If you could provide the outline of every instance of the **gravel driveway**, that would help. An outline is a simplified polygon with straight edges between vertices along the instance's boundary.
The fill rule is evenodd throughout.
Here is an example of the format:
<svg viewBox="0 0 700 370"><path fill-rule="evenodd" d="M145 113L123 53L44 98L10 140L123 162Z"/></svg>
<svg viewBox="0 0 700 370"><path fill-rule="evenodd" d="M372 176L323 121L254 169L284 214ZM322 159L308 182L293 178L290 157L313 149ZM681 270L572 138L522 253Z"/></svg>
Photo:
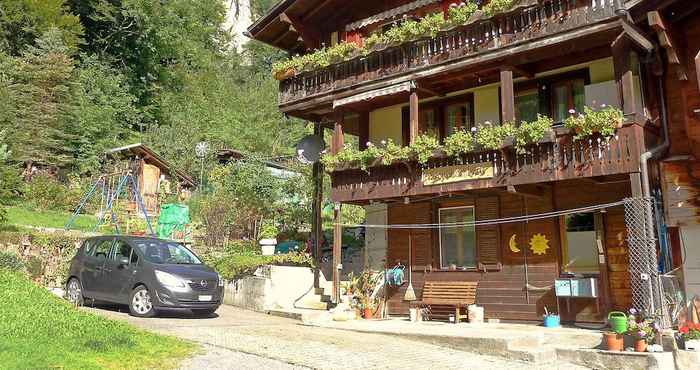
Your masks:
<svg viewBox="0 0 700 370"><path fill-rule="evenodd" d="M130 317L126 312L126 308L94 308L89 310L113 318L124 320L146 329L175 336L202 344L205 352L182 363L182 369L300 369L304 368L323 369L468 369L539 369L556 370L556 365L540 366L494 357L479 355L408 340L400 337L375 334L365 334L332 329L304 326L299 321L243 310L228 306L222 306L213 317L197 319L186 312L169 312L154 319ZM568 365L560 369L582 369Z"/></svg>

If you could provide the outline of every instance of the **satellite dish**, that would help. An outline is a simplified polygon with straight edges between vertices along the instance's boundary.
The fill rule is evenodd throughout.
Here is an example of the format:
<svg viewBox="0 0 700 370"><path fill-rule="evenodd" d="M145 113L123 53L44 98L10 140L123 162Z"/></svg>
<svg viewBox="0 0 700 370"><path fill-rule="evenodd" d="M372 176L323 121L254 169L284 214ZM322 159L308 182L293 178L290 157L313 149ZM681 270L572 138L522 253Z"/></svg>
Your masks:
<svg viewBox="0 0 700 370"><path fill-rule="evenodd" d="M320 158L322 150L326 147L322 137L315 135L309 135L300 140L296 147L297 156L300 162L307 164L312 164L318 161Z"/></svg>

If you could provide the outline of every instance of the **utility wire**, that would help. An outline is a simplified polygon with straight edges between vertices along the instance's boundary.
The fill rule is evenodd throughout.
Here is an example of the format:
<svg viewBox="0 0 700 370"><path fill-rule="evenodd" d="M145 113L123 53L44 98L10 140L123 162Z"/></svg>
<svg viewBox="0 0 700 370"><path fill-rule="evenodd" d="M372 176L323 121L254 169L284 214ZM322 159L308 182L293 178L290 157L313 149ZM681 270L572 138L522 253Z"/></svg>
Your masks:
<svg viewBox="0 0 700 370"><path fill-rule="evenodd" d="M629 200L622 200L620 201L571 209L548 212L537 214L510 217L486 220L464 222L444 223L408 224L369 224L365 225L359 224L339 224L343 227L359 227L383 229L433 229L456 228L471 226L478 226L495 225L533 220L537 220L593 211L621 206L627 203Z"/></svg>

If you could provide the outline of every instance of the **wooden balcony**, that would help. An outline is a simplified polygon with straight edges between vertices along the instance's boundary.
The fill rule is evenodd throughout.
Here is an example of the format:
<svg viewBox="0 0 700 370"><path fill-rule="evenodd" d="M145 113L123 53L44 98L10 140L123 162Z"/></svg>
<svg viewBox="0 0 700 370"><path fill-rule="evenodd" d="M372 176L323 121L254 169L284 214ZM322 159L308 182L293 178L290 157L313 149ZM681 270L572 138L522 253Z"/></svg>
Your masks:
<svg viewBox="0 0 700 370"><path fill-rule="evenodd" d="M289 79L280 82L279 103L281 107L339 90L373 81L397 77L433 67L450 65L487 52L527 43L535 40L559 36L564 40L568 39L573 30L616 19L615 10L615 0L550 0L523 7L519 7L510 12L440 33L434 38L425 38L373 52L365 57L360 57L318 70L303 72ZM546 42L541 47L550 47L557 42Z"/></svg>
<svg viewBox="0 0 700 370"><path fill-rule="evenodd" d="M532 145L527 154L516 154L513 149L477 152L457 158L434 159L424 166L411 162L370 168L366 171L355 169L332 172L332 199L339 202L360 202L410 196L446 193L489 188L530 184L580 178L639 172L639 157L644 147L644 128L637 124L629 124L617 130L616 135L608 139L595 136L576 141L571 133L559 134L553 142Z"/></svg>

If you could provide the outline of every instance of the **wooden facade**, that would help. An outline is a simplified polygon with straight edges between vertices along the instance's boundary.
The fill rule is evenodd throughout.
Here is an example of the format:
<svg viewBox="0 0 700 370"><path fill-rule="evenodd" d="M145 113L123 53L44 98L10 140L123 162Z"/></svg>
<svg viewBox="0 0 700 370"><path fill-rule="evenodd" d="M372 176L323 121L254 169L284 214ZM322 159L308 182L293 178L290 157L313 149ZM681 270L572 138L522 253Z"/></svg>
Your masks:
<svg viewBox="0 0 700 370"><path fill-rule="evenodd" d="M342 150L345 135L358 135L361 149L381 134L409 146L421 134L433 129L437 138L445 140L449 119L461 121L457 128L478 129L485 119L501 122L519 121L522 114L518 100L533 93L537 113L556 117L568 93L569 109L577 104L574 89L585 89L586 105L602 98L624 111L625 122L610 139L594 135L579 140L556 119L555 138L529 146L525 152L476 150L471 154L448 158L439 152L424 165L408 160L363 169L339 166L331 174L331 198L336 202L362 205L387 204L386 269L399 262L412 267L414 287L419 298L424 281L478 281L477 303L485 308L485 317L513 320L540 320L545 308L556 310L553 280L573 274L570 230L565 215L474 226L474 258L461 266L445 262L440 229L428 225L441 224L441 211L461 208L477 222L549 213L611 203L646 194L642 154L655 147L647 174L652 193L663 199L664 220L670 227L700 224L700 166L696 162L700 151L700 5L690 1L522 0L509 11L429 36L314 70L300 71L280 83L279 110L296 117L309 120L334 131L330 152ZM623 208L619 205L589 213L589 230L596 246L590 271L575 274L597 278L600 298L558 301L564 321L602 322L610 310L626 310L632 302L627 234ZM318 41L342 29L340 39L359 43L380 26L366 18L412 2L390 1L383 4L353 1L347 16L317 20L325 7L310 17L306 29L317 24ZM303 49L281 26L262 20L250 29L253 37L291 51ZM389 291L388 312L395 315L408 313L404 286ZM434 1L422 8L412 8L406 16L446 10L454 1ZM273 12L293 14L314 1L287 1ZM466 107L450 119L448 109L456 103ZM664 146L664 123L668 123L670 147ZM425 225L399 229L390 225Z"/></svg>

